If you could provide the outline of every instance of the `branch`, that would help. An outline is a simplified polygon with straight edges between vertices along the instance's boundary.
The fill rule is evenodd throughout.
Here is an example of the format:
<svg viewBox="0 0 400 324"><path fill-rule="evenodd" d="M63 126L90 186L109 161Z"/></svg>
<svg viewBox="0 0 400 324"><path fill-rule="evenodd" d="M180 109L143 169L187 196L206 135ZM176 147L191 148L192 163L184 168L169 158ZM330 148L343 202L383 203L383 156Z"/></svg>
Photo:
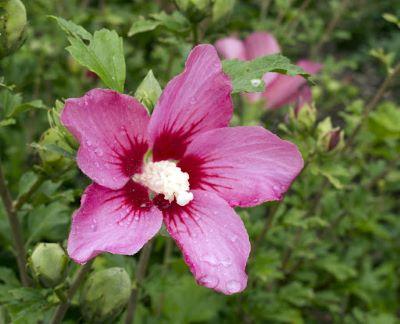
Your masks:
<svg viewBox="0 0 400 324"><path fill-rule="evenodd" d="M126 319L125 320L125 324L133 324L134 322L135 314L138 301L139 290L144 280L150 257L152 246L152 241L149 241L143 248L139 258L136 274L136 287L133 288L131 294L130 299L128 303Z"/></svg>
<svg viewBox="0 0 400 324"><path fill-rule="evenodd" d="M86 275L90 270L93 262L93 259L82 266L78 271L67 293L66 300L66 301L60 304L56 310L54 314L52 319L51 324L57 324L61 323L71 303L72 299L80 286Z"/></svg>
<svg viewBox="0 0 400 324"><path fill-rule="evenodd" d="M27 287L30 286L30 279L27 273L26 266L26 252L24 246L24 244L21 227L15 208L14 208L11 195L6 183L6 182L0 162L0 195L5 208L8 219L11 229L15 254L17 262L20 278L23 286Z"/></svg>

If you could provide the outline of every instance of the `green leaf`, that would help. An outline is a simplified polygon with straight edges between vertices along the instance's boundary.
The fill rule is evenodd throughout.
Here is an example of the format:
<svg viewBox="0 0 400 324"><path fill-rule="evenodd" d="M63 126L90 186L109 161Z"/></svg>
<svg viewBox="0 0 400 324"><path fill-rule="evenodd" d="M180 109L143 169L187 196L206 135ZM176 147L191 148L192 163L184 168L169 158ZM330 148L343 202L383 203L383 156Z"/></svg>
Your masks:
<svg viewBox="0 0 400 324"><path fill-rule="evenodd" d="M162 92L162 90L159 83L153 73L151 69L138 87L135 93L135 97L144 105L151 111L152 111L160 96Z"/></svg>
<svg viewBox="0 0 400 324"><path fill-rule="evenodd" d="M190 29L190 23L182 14L176 11L170 15L163 12L153 14L147 19L140 17L133 23L128 33L128 36L133 36L137 34L154 30L159 27L163 27L168 30L177 33L184 33Z"/></svg>
<svg viewBox="0 0 400 324"><path fill-rule="evenodd" d="M309 79L309 75L301 68L293 64L291 64L289 59L279 54L275 54L258 58L250 61L228 60L223 61L223 71L231 78L233 85L233 93L248 92L261 92L265 89L265 85L262 79L263 75L268 72L277 72L282 74L286 74L291 76L300 75Z"/></svg>
<svg viewBox="0 0 400 324"><path fill-rule="evenodd" d="M95 32L93 36L87 34L83 28L70 22L66 22L57 17L56 19L59 25L69 35L68 39L71 45L66 48L73 58L91 71L97 74L107 87L123 93L126 74L126 68L123 50L123 39L114 31L103 29ZM84 40L89 41L89 45L85 43Z"/></svg>
<svg viewBox="0 0 400 324"><path fill-rule="evenodd" d="M371 113L368 122L369 129L379 138L396 138L400 137L400 108L395 105L391 103L385 103L380 105L377 110Z"/></svg>
<svg viewBox="0 0 400 324"><path fill-rule="evenodd" d="M88 40L88 41L92 40L92 35L85 29L81 26L76 24L71 21L66 20L60 17L52 16L48 16L51 18L55 19L58 23L61 28L66 33L70 35L80 37L81 39Z"/></svg>
<svg viewBox="0 0 400 324"><path fill-rule="evenodd" d="M162 24L160 21L150 20L145 20L145 19L141 17L133 23L128 33L129 38L130 37L135 35L141 33L154 30L155 29Z"/></svg>
<svg viewBox="0 0 400 324"><path fill-rule="evenodd" d="M223 18L231 13L233 9L235 4L235 0L215 0L212 10L212 18L214 22L215 22Z"/></svg>

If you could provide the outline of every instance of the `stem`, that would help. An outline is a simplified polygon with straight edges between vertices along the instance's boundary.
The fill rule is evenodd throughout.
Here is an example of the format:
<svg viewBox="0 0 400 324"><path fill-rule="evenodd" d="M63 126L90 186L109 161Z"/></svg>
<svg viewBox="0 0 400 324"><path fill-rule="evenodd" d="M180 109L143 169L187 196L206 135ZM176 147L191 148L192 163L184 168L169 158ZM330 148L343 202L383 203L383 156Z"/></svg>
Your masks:
<svg viewBox="0 0 400 324"><path fill-rule="evenodd" d="M43 183L45 181L45 177L43 175L39 175L37 179L28 192L27 192L19 197L14 203L14 208L15 210L19 210L31 197Z"/></svg>
<svg viewBox="0 0 400 324"><path fill-rule="evenodd" d="M165 277L167 273L169 266L171 257L173 250L173 243L171 238L167 237L166 239L163 262L162 270L161 271L162 277ZM156 313L158 317L162 315L161 314L163 306L165 299L165 294L163 291L160 295L159 302Z"/></svg>
<svg viewBox="0 0 400 324"><path fill-rule="evenodd" d="M299 7L297 15L295 16L291 22L289 22L287 29L288 32L287 37L292 37L293 33L297 27L298 23L299 23L299 19L310 4L311 0L304 0L300 7Z"/></svg>
<svg viewBox="0 0 400 324"><path fill-rule="evenodd" d="M353 144L355 138L361 129L365 121L368 117L371 111L374 110L382 98L386 91L389 86L398 74L400 74L400 63L398 63L392 71L386 78L379 88L375 95L367 105L364 110L360 122L353 131L349 137L343 150L350 148Z"/></svg>
<svg viewBox="0 0 400 324"><path fill-rule="evenodd" d="M266 18L270 4L271 4L271 0L265 0L261 3L260 14L260 20L262 20L266 19Z"/></svg>
<svg viewBox="0 0 400 324"><path fill-rule="evenodd" d="M80 286L86 275L90 270L93 262L93 259L82 266L78 271L67 293L66 297L66 301L60 304L56 310L54 314L52 319L51 324L56 324L61 323L71 303L72 299Z"/></svg>
<svg viewBox="0 0 400 324"><path fill-rule="evenodd" d="M320 40L312 50L311 52L311 56L316 56L320 50L321 48L326 42L329 38L339 22L341 17L349 2L349 0L342 0L342 1L339 8L335 12L335 14L330 21L322 36Z"/></svg>
<svg viewBox="0 0 400 324"><path fill-rule="evenodd" d="M197 45L199 40L198 31L198 25L197 23L193 23L192 26L192 30L193 42L192 40L193 46L196 46Z"/></svg>
<svg viewBox="0 0 400 324"><path fill-rule="evenodd" d="M26 266L26 251L25 251L22 233L21 227L16 211L13 206L11 195L6 183L6 182L0 162L0 195L4 205L10 226L12 235L14 248L20 277L23 286L27 287L30 286L30 279L27 273Z"/></svg>
<svg viewBox="0 0 400 324"><path fill-rule="evenodd" d="M152 240L144 246L140 255L136 273L136 287L133 288L131 294L130 299L128 303L127 309L127 313L125 321L126 324L133 324L135 316L138 299L139 291L144 280L150 257L152 246Z"/></svg>

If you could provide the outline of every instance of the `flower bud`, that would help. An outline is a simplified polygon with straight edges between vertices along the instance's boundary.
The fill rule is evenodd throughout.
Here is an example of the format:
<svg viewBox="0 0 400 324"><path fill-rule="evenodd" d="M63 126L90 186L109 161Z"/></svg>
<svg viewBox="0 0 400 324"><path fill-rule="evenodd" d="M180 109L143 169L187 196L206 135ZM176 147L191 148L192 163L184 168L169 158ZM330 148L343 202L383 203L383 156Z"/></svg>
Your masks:
<svg viewBox="0 0 400 324"><path fill-rule="evenodd" d="M0 2L0 59L9 55L16 51L23 43L25 38L26 31L27 19L25 7L23 3L19 0L4 0Z"/></svg>
<svg viewBox="0 0 400 324"><path fill-rule="evenodd" d="M235 4L235 0L215 0L213 5L212 12L212 18L214 22L220 21L222 19L228 16L232 13Z"/></svg>
<svg viewBox="0 0 400 324"><path fill-rule="evenodd" d="M328 137L329 139L327 149L329 151L335 150L334 149L339 146L340 140L341 142L342 133L339 127L329 132Z"/></svg>
<svg viewBox="0 0 400 324"><path fill-rule="evenodd" d="M66 274L66 270L68 262L68 258L65 253L63 249L59 244L55 243L39 243L35 248L30 258L30 264L34 277L39 281L46 287L53 287L57 285L63 281Z"/></svg>
<svg viewBox="0 0 400 324"><path fill-rule="evenodd" d="M162 92L162 90L151 69L138 87L135 93L135 97L151 112L156 104Z"/></svg>
<svg viewBox="0 0 400 324"><path fill-rule="evenodd" d="M329 117L327 117L317 125L317 133L318 139L317 137L318 146L321 151L326 153L334 151L340 149L343 145L343 133L339 126L334 128L333 129L331 121Z"/></svg>
<svg viewBox="0 0 400 324"><path fill-rule="evenodd" d="M206 16L210 8L212 1L210 0L175 0L175 2L179 10L183 12L188 19L193 22L197 23L203 20Z"/></svg>
<svg viewBox="0 0 400 324"><path fill-rule="evenodd" d="M95 272L88 278L83 287L80 302L82 313L88 322L102 322L113 319L121 311L128 301L131 293L131 282L128 274L123 268L115 267Z"/></svg>
<svg viewBox="0 0 400 324"><path fill-rule="evenodd" d="M66 152L71 152L71 147L67 143L63 135L58 128L50 128L43 134L40 140L39 145L39 155L44 165L56 168L63 168L71 162L69 159L62 154L63 150Z"/></svg>

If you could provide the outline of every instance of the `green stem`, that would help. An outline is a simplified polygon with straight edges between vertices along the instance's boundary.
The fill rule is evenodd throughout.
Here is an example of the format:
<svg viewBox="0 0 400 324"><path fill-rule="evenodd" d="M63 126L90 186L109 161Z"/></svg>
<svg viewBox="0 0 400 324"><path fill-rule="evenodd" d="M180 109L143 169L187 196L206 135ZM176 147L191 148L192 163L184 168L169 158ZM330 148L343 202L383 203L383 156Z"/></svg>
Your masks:
<svg viewBox="0 0 400 324"><path fill-rule="evenodd" d="M133 324L134 322L136 310L138 302L138 298L142 284L143 284L147 269L150 258L152 247L152 241L149 241L142 249L137 267L136 276L136 284L131 293L127 308L127 313L125 321L125 324Z"/></svg>
<svg viewBox="0 0 400 324"><path fill-rule="evenodd" d="M52 319L51 324L57 324L62 323L62 321L67 311L70 306L72 299L83 281L86 275L90 270L94 259L93 259L82 266L78 271L70 287L67 292L66 297L66 301L60 304L56 310L54 314Z"/></svg>
<svg viewBox="0 0 400 324"><path fill-rule="evenodd" d="M14 207L11 195L6 183L1 164L0 162L0 195L5 208L9 223L10 224L13 241L15 255L17 262L20 278L23 286L27 287L30 286L30 279L27 273L26 264L26 254L21 227L16 211Z"/></svg>
<svg viewBox="0 0 400 324"><path fill-rule="evenodd" d="M318 54L322 47L329 39L332 33L336 27L340 20L343 14L343 13L347 7L349 2L349 0L342 0L341 5L340 3L340 8L338 8L333 16L319 41L314 47L311 52L311 56L314 57Z"/></svg>
<svg viewBox="0 0 400 324"><path fill-rule="evenodd" d="M14 203L14 208L15 210L19 210L32 196L43 183L45 181L45 177L43 175L39 175L35 182L29 190L29 191L19 197Z"/></svg>
<svg viewBox="0 0 400 324"><path fill-rule="evenodd" d="M198 28L198 24L197 23L193 23L192 26L192 35L193 39L192 41L193 47L196 46L199 42Z"/></svg>
<svg viewBox="0 0 400 324"><path fill-rule="evenodd" d="M384 95L387 89L395 78L400 74L400 63L398 63L392 71L388 75L383 82L374 96L364 109L361 119L360 123L358 124L350 135L347 141L343 150L344 151L348 149L352 146L355 139L365 122L369 116L370 112L374 110Z"/></svg>

